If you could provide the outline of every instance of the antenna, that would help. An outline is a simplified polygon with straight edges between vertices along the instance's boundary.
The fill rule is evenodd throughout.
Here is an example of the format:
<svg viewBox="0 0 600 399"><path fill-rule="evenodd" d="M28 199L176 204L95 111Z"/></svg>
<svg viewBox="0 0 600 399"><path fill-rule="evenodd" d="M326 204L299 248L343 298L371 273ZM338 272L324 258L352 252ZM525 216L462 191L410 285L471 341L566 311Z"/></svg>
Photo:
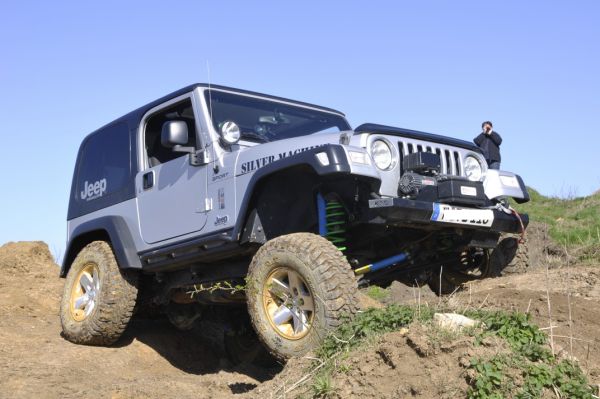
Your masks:
<svg viewBox="0 0 600 399"><path fill-rule="evenodd" d="M209 122L208 127L210 130L210 125L212 125L214 130L213 110L212 107L212 95L210 77L210 67L209 62L210 61L206 60L207 70L207 79L208 87L209 101L208 99L209 104L210 124ZM218 173L219 169L219 162L214 162L213 165L213 170L215 174ZM214 154L214 150L213 148L213 152Z"/></svg>
<svg viewBox="0 0 600 399"><path fill-rule="evenodd" d="M208 59L206 62L207 68L208 91L209 97L210 120L211 124L215 122L213 120L212 105L212 96L210 78L210 67Z"/></svg>

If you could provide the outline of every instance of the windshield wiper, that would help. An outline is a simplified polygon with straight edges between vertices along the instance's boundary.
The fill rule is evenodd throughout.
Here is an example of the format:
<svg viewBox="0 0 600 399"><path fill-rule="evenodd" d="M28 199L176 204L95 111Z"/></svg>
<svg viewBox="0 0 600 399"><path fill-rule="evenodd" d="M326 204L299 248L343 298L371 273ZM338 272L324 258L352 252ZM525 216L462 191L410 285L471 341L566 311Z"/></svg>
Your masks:
<svg viewBox="0 0 600 399"><path fill-rule="evenodd" d="M248 131L246 132L242 132L241 135L242 138L247 138L260 141L261 142L265 142L265 143L270 141L266 136L253 132Z"/></svg>

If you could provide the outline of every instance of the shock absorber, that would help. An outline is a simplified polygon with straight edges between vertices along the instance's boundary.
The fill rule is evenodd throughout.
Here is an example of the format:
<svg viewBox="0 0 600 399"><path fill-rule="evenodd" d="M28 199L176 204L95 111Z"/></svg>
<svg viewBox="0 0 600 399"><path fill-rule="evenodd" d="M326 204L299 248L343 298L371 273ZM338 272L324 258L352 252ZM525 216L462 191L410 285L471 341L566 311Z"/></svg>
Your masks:
<svg viewBox="0 0 600 399"><path fill-rule="evenodd" d="M346 250L345 241L346 243L346 230L347 216L342 203L337 200L333 199L326 200L319 192L317 195L317 207L319 219L319 231L320 235L326 238L330 241L342 252Z"/></svg>

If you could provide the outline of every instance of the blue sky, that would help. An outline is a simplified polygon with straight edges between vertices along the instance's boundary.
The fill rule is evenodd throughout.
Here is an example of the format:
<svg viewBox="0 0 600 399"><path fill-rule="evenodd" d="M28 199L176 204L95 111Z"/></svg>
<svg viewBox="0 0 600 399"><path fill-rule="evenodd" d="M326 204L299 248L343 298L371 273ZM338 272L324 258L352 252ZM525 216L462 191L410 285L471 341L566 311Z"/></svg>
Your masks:
<svg viewBox="0 0 600 399"><path fill-rule="evenodd" d="M599 148L600 66L600 2L594 1L424 1L414 2L392 1L351 2L173 1L32 2L4 0L0 6L0 94L1 148L0 243L22 240L45 240L57 256L64 251L68 194L77 149L84 135L137 107L188 84L208 81L208 62L211 82L301 100L343 110L353 126L373 122L438 133L470 140L479 132L481 121L490 119L504 139L502 168L521 174L527 184L547 195L588 195L600 188Z"/></svg>

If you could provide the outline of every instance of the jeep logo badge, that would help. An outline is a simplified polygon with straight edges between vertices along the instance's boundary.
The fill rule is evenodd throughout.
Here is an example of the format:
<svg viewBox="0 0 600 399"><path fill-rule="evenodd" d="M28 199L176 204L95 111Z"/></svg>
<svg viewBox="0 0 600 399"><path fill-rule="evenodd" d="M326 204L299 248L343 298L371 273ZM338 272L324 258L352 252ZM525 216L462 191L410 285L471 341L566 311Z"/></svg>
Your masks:
<svg viewBox="0 0 600 399"><path fill-rule="evenodd" d="M85 181L83 185L83 189L81 192L81 199L89 201L101 197L105 193L107 186L107 182L105 178L98 181L91 183Z"/></svg>

